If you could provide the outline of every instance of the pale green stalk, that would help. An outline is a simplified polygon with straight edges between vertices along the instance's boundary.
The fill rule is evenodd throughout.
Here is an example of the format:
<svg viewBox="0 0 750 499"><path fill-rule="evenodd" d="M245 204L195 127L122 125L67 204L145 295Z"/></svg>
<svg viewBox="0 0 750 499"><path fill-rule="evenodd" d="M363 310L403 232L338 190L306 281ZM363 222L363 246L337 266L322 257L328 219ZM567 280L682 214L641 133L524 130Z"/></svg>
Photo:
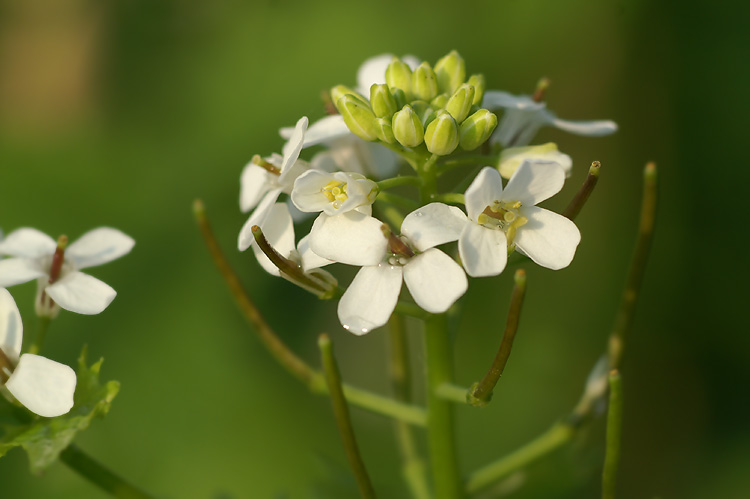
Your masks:
<svg viewBox="0 0 750 499"><path fill-rule="evenodd" d="M617 474L620 458L621 436L622 430L622 414L623 406L622 381L618 370L611 370L609 377L609 402L607 419L606 440L606 447L605 458L602 477L602 499L615 499L616 481Z"/></svg>

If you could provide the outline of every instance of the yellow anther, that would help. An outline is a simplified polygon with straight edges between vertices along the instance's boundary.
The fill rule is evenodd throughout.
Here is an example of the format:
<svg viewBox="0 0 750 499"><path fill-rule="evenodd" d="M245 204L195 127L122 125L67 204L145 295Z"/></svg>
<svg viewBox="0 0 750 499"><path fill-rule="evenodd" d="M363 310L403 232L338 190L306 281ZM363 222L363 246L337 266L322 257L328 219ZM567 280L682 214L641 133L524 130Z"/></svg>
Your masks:
<svg viewBox="0 0 750 499"><path fill-rule="evenodd" d="M511 223L517 218L515 213L511 211L507 211L503 214L503 218L506 222Z"/></svg>
<svg viewBox="0 0 750 499"><path fill-rule="evenodd" d="M335 199L334 195L329 191L324 190L323 193L329 202L333 202Z"/></svg>
<svg viewBox="0 0 750 499"><path fill-rule="evenodd" d="M485 214L483 213L478 216L477 222L481 225L487 224L489 221L489 217Z"/></svg>
<svg viewBox="0 0 750 499"><path fill-rule="evenodd" d="M335 187L330 190L330 192L336 197L338 197L341 193L342 195L342 191L339 187Z"/></svg>
<svg viewBox="0 0 750 499"><path fill-rule="evenodd" d="M345 193L341 193L337 195L336 194L335 199L342 202L347 200L348 198L348 197Z"/></svg>

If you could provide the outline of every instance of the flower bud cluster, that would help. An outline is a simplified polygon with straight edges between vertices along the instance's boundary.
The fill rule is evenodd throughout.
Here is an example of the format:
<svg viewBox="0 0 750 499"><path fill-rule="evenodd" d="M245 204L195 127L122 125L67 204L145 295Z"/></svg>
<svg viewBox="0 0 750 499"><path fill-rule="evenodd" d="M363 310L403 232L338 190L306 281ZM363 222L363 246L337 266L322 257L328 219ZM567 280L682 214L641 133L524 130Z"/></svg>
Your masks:
<svg viewBox="0 0 750 499"><path fill-rule="evenodd" d="M459 148L468 151L475 149L488 140L498 123L497 116L481 106L485 89L484 76L472 74L467 81L464 60L455 50L437 61L434 67L424 61L414 70L399 57L393 57L385 72L385 83L373 83L369 90L369 99L349 87L338 85L331 90L331 99L350 131L365 141L379 141L389 144L398 144L407 148L416 148L423 144L429 152L438 156L447 156Z"/></svg>

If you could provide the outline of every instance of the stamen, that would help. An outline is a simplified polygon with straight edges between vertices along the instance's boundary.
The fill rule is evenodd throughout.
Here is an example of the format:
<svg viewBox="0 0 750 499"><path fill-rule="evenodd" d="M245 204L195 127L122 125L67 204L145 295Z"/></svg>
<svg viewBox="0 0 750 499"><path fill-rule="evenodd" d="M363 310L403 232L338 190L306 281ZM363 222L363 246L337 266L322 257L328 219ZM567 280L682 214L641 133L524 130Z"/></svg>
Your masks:
<svg viewBox="0 0 750 499"><path fill-rule="evenodd" d="M14 364L1 348L0 351L0 381L3 385L7 381L15 368Z"/></svg>
<svg viewBox="0 0 750 499"><path fill-rule="evenodd" d="M549 87L551 82L549 78L544 77L539 80L535 92L531 98L536 102L542 102L545 96L547 88Z"/></svg>
<svg viewBox="0 0 750 499"><path fill-rule="evenodd" d="M279 168L265 160L256 154L252 158L251 162L265 169L269 172L273 174L278 176L281 172Z"/></svg>

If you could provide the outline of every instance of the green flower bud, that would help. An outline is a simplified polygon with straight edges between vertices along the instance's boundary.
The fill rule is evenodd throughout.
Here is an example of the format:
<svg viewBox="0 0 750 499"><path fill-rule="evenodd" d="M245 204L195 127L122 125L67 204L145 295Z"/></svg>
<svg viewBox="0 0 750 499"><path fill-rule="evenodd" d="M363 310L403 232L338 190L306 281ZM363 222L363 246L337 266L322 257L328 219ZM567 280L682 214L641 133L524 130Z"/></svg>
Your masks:
<svg viewBox="0 0 750 499"><path fill-rule="evenodd" d="M445 107L448 102L450 95L445 93L441 93L430 102L431 106L436 109L441 109Z"/></svg>
<svg viewBox="0 0 750 499"><path fill-rule="evenodd" d="M451 97L445 107L446 111L451 114L456 121L460 123L468 116L472 106L475 90L473 86L468 84L462 84Z"/></svg>
<svg viewBox="0 0 750 499"><path fill-rule="evenodd" d="M342 112L338 108L338 104L339 99L345 95L349 94L354 95L358 95L354 90L346 86L342 85L337 85L331 89L330 94L332 102L339 112Z"/></svg>
<svg viewBox="0 0 750 499"><path fill-rule="evenodd" d="M429 103L421 100L415 100L409 105L414 111L417 115L422 123L424 123L426 117L433 111Z"/></svg>
<svg viewBox="0 0 750 499"><path fill-rule="evenodd" d="M439 91L445 93L452 94L464 83L466 71L465 68L465 62L458 52L454 50L439 60L435 66L435 70Z"/></svg>
<svg viewBox="0 0 750 499"><path fill-rule="evenodd" d="M427 62L423 62L414 72L412 76L411 88L414 98L426 101L428 102L437 96L438 92L437 80L435 73Z"/></svg>
<svg viewBox="0 0 750 499"><path fill-rule="evenodd" d="M392 121L392 129L395 139L402 145L406 147L415 147L422 143L424 138L424 128L421 121L418 116L414 111L411 106L405 105L402 109L394 114Z"/></svg>
<svg viewBox="0 0 750 499"><path fill-rule="evenodd" d="M359 137L367 141L374 141L377 137L377 131L376 118L368 104L362 102L360 98L353 94L346 94L337 101L336 106L350 131Z"/></svg>
<svg viewBox="0 0 750 499"><path fill-rule="evenodd" d="M498 123L497 116L486 109L481 109L464 120L461 124L459 132L461 148L468 151L475 149L485 142L491 135Z"/></svg>
<svg viewBox="0 0 750 499"><path fill-rule="evenodd" d="M404 91L400 88L390 88L391 93L394 99L396 104L396 108L399 109L403 108L403 106L407 104L406 95Z"/></svg>
<svg viewBox="0 0 750 499"><path fill-rule="evenodd" d="M475 74L470 77L467 83L475 88L473 103L475 105L481 105L486 87L485 79L483 74Z"/></svg>
<svg viewBox="0 0 750 499"><path fill-rule="evenodd" d="M393 145L396 141L393 131L391 121L390 119L382 118L376 118L377 137L382 141Z"/></svg>
<svg viewBox="0 0 750 499"><path fill-rule="evenodd" d="M457 124L453 117L447 112L443 111L439 111L436 118L429 124L425 132L424 139L428 150L432 153L440 156L444 156L453 152L459 144L459 129Z"/></svg>
<svg viewBox="0 0 750 499"><path fill-rule="evenodd" d="M412 72L409 66L397 57L394 57L389 65L386 69L386 82L392 92L396 88L403 90L406 95L406 100L411 100L411 86Z"/></svg>
<svg viewBox="0 0 750 499"><path fill-rule="evenodd" d="M378 117L385 117L390 118L397 110L395 99L386 84L373 84L370 88L370 101L373 112Z"/></svg>

